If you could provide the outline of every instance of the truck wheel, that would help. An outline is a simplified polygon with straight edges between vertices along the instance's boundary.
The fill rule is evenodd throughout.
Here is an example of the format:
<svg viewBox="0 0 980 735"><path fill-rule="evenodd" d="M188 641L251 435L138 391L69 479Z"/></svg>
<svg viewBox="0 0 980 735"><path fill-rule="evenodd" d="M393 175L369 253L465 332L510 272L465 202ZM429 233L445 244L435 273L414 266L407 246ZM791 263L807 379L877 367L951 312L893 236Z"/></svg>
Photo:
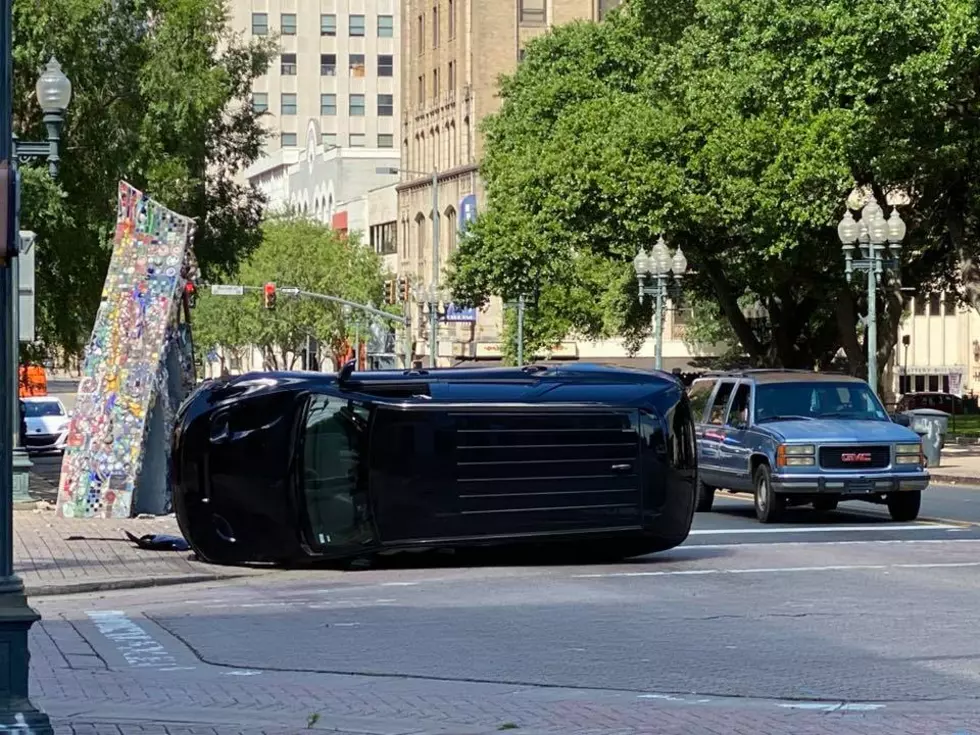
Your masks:
<svg viewBox="0 0 980 735"><path fill-rule="evenodd" d="M829 512L837 509L839 502L839 498L834 496L826 496L824 497L819 497L813 501L813 506L815 510L822 512Z"/></svg>
<svg viewBox="0 0 980 735"><path fill-rule="evenodd" d="M713 502L714 501L716 488L712 486L704 484L699 475L696 484L696 512L708 512L712 510Z"/></svg>
<svg viewBox="0 0 980 735"><path fill-rule="evenodd" d="M887 498L887 504L892 521L906 522L915 520L919 514L921 503L921 491L906 491L904 492L890 493Z"/></svg>
<svg viewBox="0 0 980 735"><path fill-rule="evenodd" d="M755 482L754 503L756 515L759 521L763 523L775 523L780 519L786 507L785 498L772 489L770 468L765 464L761 464L756 470L754 478Z"/></svg>

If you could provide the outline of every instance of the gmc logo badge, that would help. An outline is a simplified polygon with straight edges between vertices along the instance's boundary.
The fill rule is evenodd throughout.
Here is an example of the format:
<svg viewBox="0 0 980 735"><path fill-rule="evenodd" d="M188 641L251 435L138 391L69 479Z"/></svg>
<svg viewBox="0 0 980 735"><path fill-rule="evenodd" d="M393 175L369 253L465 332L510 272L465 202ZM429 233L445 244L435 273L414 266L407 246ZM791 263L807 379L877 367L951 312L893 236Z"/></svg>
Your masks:
<svg viewBox="0 0 980 735"><path fill-rule="evenodd" d="M871 453L841 453L841 461L847 463L871 462L872 458Z"/></svg>

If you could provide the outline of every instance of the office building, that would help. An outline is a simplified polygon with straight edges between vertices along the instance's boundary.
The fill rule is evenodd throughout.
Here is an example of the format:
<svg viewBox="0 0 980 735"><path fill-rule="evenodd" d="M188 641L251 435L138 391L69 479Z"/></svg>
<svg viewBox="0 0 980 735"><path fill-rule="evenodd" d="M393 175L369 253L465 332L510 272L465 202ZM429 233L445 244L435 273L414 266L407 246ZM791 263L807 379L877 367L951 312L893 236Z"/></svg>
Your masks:
<svg viewBox="0 0 980 735"><path fill-rule="evenodd" d="M271 134L265 153L305 146L306 124L311 117L317 119L325 147L397 149L401 105L399 82L399 0L321 0L315 3L304 0L233 0L229 10L234 30L255 36L279 36L280 55L273 60L266 74L254 81L253 105L268 112L266 118Z"/></svg>

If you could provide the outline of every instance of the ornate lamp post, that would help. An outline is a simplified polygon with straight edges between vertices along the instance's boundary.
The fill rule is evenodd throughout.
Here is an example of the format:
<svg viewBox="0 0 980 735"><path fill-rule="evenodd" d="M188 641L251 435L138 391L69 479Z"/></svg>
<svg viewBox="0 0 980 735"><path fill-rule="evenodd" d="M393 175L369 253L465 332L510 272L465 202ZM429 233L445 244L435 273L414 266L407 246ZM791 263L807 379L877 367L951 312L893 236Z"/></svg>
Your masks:
<svg viewBox="0 0 980 735"><path fill-rule="evenodd" d="M19 423L13 418L19 414L18 325L13 321L16 283L14 279L19 231L18 203L19 185L17 163L39 158L47 159L52 177L58 173L60 132L64 114L71 97L71 85L55 59L51 59L37 83L36 90L47 128L48 141L41 143L15 141L12 125L12 97L11 0L2 0L0 27L0 60L3 64L3 78L0 84L0 212L3 238L0 251L0 342L5 347L0 359L0 411L0 683L0 730L42 734L53 733L48 718L31 704L28 698L29 663L28 630L40 617L28 605L22 581L13 571L12 534L14 441Z"/></svg>
<svg viewBox="0 0 980 735"><path fill-rule="evenodd" d="M867 272L868 315L866 320L867 346L868 382L873 391L877 393L877 331L876 296L878 283L886 271L890 271L896 279L900 277L901 244L906 234L906 225L894 207L888 220L872 195L861 211L861 219L856 221L849 209L838 225L838 232L845 258L845 271L847 282L851 282L854 270ZM860 253L855 258L855 242Z"/></svg>
<svg viewBox="0 0 980 735"><path fill-rule="evenodd" d="M646 296L656 297L654 319L655 351L655 366L658 371L663 369L662 347L663 337L663 303L665 298L678 290L680 281L687 270L688 262L680 247L672 254L666 245L661 235L648 255L641 247L633 262L639 285L639 297L641 304Z"/></svg>

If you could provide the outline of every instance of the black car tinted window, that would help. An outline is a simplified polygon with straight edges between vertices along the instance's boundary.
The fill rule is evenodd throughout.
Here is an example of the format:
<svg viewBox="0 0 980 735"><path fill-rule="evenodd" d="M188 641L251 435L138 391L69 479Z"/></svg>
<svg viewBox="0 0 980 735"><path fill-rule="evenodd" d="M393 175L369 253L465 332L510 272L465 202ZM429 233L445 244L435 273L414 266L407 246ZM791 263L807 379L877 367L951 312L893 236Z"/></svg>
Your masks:
<svg viewBox="0 0 980 735"><path fill-rule="evenodd" d="M704 415L704 410L716 382L715 380L707 379L695 381L689 390L689 397L692 416L695 423L699 423L703 421Z"/></svg>
<svg viewBox="0 0 980 735"><path fill-rule="evenodd" d="M728 401L733 391L735 383L732 381L725 381L719 387L711 406L708 423L720 425L724 423Z"/></svg>

